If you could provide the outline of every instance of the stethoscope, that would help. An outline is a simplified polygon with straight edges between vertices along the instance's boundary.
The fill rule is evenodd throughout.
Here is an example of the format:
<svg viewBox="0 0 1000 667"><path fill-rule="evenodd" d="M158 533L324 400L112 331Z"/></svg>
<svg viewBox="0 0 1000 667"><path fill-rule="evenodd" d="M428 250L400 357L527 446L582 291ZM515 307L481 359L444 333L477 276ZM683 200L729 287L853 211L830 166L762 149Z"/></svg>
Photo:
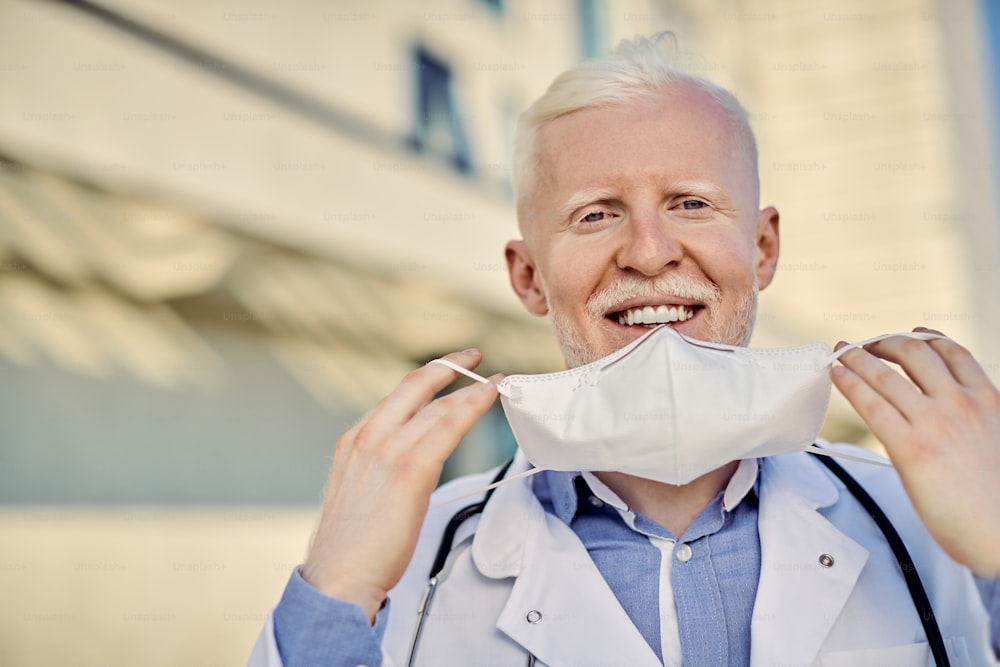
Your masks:
<svg viewBox="0 0 1000 667"><path fill-rule="evenodd" d="M889 519L876 502L849 472L830 457L810 453L825 465L846 487L872 518L884 536L898 562L914 605L922 623L935 664L941 667L950 667L943 637L932 608L913 561L903 541ZM417 610L418 619L410 649L407 665L413 667L424 622L436 589L440 582L438 578L452 549L455 536L459 528L465 521L482 512L496 487L489 489L482 500L462 508L451 517L443 533L435 559L430 572L428 584ZM500 469L491 484L496 484L502 480L511 464L511 459ZM528 652L527 667L533 667L536 663L536 657Z"/></svg>

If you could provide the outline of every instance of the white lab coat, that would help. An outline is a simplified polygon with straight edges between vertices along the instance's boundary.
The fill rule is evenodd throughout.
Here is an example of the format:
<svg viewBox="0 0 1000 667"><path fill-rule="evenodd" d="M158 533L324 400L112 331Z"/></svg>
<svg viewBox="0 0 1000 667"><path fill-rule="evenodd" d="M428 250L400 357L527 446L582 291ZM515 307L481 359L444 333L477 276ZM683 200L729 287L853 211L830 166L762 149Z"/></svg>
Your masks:
<svg viewBox="0 0 1000 667"><path fill-rule="evenodd" d="M557 518L544 512L526 479L498 487L483 513L462 525L423 626L415 664L438 667L524 667L532 653L539 667L654 667L661 663L621 607L575 534ZM799 453L766 458L762 470L759 513L761 569L751 628L751 663L755 666L801 666L933 665L923 630L898 565L882 534L841 483L811 457ZM905 541L934 608L953 665L996 665L989 643L989 618L969 572L946 557L923 529L892 470L855 463L848 468L885 511ZM454 511L475 499L467 499L430 511L410 569L390 596L392 606L383 646L385 666L406 666L419 605L444 526ZM251 667L281 666L269 618L251 657ZM438 490L432 503L450 499L489 483L489 473L456 480ZM519 453L508 476L529 467ZM818 560L823 553L833 557L833 566L823 567Z"/></svg>

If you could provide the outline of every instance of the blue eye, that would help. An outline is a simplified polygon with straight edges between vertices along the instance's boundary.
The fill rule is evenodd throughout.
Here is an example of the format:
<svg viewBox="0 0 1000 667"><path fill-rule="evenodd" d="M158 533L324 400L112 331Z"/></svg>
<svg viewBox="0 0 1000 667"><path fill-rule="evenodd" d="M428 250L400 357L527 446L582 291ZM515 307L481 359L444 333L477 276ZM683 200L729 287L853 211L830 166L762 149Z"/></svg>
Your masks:
<svg viewBox="0 0 1000 667"><path fill-rule="evenodd" d="M581 218L581 222L598 222L604 220L605 213L601 211L595 211L585 215Z"/></svg>
<svg viewBox="0 0 1000 667"><path fill-rule="evenodd" d="M682 207L686 210L695 210L703 208L708 206L708 204L699 200L690 199L682 201Z"/></svg>

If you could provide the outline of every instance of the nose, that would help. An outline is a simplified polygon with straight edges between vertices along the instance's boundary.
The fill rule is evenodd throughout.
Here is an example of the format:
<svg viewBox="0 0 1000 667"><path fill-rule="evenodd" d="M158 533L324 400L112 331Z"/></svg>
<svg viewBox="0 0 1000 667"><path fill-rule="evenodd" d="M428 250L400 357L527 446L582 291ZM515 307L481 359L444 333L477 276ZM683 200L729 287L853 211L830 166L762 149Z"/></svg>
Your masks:
<svg viewBox="0 0 1000 667"><path fill-rule="evenodd" d="M617 257L617 264L620 269L633 270L650 277L658 275L668 268L678 265L683 255L683 245L679 240L675 226L661 215L656 208L652 206L646 209L632 211L626 224L620 228L624 236Z"/></svg>

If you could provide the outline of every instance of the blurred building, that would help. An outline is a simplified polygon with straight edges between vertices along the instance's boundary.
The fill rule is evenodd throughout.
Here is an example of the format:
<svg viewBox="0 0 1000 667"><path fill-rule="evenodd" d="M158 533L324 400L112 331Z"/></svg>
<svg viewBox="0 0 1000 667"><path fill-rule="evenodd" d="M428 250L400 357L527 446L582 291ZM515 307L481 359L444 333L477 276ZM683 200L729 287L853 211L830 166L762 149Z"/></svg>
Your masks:
<svg viewBox="0 0 1000 667"><path fill-rule="evenodd" d="M502 248L517 233L509 187L509 142L516 116L567 65L637 33L673 30L686 65L733 89L751 111L761 150L762 199L782 210L782 262L775 284L764 292L755 345L858 339L915 326L941 328L972 348L996 380L1000 375L996 190L996 17L990 2L842 2L647 0L437 0L433 2L74 2L7 0L0 2L0 371L6 380L0 389L0 581L10 603L0 613L0 664L78 664L239 664L293 565L302 558L335 438L414 366L448 351L480 346L486 373L553 371L561 362L546 325L525 315L507 286ZM451 463L449 474L492 465L512 447L497 411L476 429ZM832 437L875 444L849 408L835 398L825 432ZM50 643L58 633L73 652Z"/></svg>

